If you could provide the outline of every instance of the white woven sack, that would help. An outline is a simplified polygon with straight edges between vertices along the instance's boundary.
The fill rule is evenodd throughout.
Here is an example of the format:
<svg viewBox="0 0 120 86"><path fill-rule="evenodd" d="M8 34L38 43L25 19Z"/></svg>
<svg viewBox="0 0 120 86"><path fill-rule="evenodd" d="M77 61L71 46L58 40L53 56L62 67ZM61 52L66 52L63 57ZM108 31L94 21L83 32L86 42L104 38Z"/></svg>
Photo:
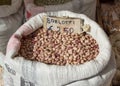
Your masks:
<svg viewBox="0 0 120 86"><path fill-rule="evenodd" d="M17 13L3 18L0 18L0 52L4 52L5 54L7 43L10 37L19 27L22 23L23 15L23 6Z"/></svg>
<svg viewBox="0 0 120 86"><path fill-rule="evenodd" d="M4 78L6 82L5 83L6 86L8 85L11 86L29 86L27 85L34 86L78 86L107 86L107 85L111 80L114 74L115 70L115 62L110 60L111 54L111 46L109 42L108 38L102 29L103 28L100 28L98 24L91 20L86 16L81 14L78 14L67 11L62 11L58 12L52 12L39 14L36 16L32 18L18 29L13 35L9 41L7 48L7 52L6 57L4 61L6 71L5 74ZM91 28L91 32L88 34L91 34L93 38L95 38L98 44L100 49L99 50L100 52L98 56L93 60L89 62L83 63L85 64L70 66L72 65L64 66L49 65L39 62L29 61L24 59L23 57L17 57L13 59L12 59L17 53L20 47L20 39L23 35L27 35L31 33L43 25L43 22L42 17L45 15L56 16L60 17L65 16L81 18L85 20L85 24L90 24ZM14 39L14 43L13 45L13 41ZM113 64L110 66L109 65L111 64ZM107 65L109 66L109 67L107 67ZM101 77L102 75L102 79Z"/></svg>
<svg viewBox="0 0 120 86"><path fill-rule="evenodd" d="M1 5L0 8L0 17L4 17L8 16L17 12L21 6L22 2L22 0L10 0L12 1L11 5Z"/></svg>
<svg viewBox="0 0 120 86"><path fill-rule="evenodd" d="M8 68L7 70L6 68L3 75L4 77L4 84L5 84L4 86L28 86L28 85L31 86L53 86L55 85L50 85L50 82L49 85L47 84L46 85L42 83L46 83L49 81L47 79L46 82L42 82L39 78L40 81L37 82L40 84L36 84L35 80L36 81L39 77L40 79L40 76L36 74L34 74L35 75L37 76L33 76L33 74L32 73L34 73L39 72L37 71L35 72L35 70L31 70L31 68L30 71L28 71L31 72L30 74L29 72L29 76L28 74L27 76L27 79L22 78L22 75L19 73L15 74L17 75L13 75L14 73L14 71L11 67L11 65L12 65L18 62L12 63L13 61L10 62L9 65L10 63L9 68L6 63L5 65L4 62L5 61L3 61L5 57L1 52L0 55L0 65L1 65L5 68L7 67ZM115 61L114 56L115 55L112 55L110 60L105 69L101 71L102 72L92 77L81 80L77 80L72 82L67 83L63 85L58 85L58 84L55 86L110 86L111 82L112 79L115 73L116 69ZM30 65L25 67L30 67L28 68L34 67L32 66L31 65L34 63L30 63L32 64ZM13 73L11 72L10 71L10 70L13 71ZM53 80L52 76L51 79L52 80ZM24 76L25 78L26 76L26 75ZM35 77L38 76L38 78ZM17 68L16 66L15 68ZM8 70L9 69L9 73ZM45 77L45 74L44 75Z"/></svg>

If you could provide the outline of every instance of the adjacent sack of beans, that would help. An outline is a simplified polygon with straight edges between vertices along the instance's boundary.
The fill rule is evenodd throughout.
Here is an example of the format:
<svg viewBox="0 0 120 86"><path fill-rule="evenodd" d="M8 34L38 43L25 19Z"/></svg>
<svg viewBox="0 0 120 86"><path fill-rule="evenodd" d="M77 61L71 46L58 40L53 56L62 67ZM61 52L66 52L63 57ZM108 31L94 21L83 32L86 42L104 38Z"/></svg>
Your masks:
<svg viewBox="0 0 120 86"><path fill-rule="evenodd" d="M117 67L117 71L113 79L113 85L117 85L116 86L120 84L119 81L120 83L120 32L114 32L114 33L110 35L110 39L112 46L113 50L115 54L116 63Z"/></svg>
<svg viewBox="0 0 120 86"><path fill-rule="evenodd" d="M114 54L112 54L111 47L109 40L107 36L104 31L100 28L98 24L93 21L86 16L81 14L77 14L72 12L66 11L61 11L57 12L53 12L43 13L39 14L32 18L24 24L13 34L8 43L6 56L2 55L0 56L4 58L2 63L1 63L4 68L4 82L5 86L110 86L111 81L115 73L116 69L114 57ZM74 40L78 40L75 42L79 42L79 37L83 37L82 39L85 38L86 40L81 40L81 38L80 39L81 42L78 44L79 48L83 41L87 42L86 41L88 39L92 37L94 44L96 44L96 49L94 50L99 51L95 56L97 57L90 59L92 58L87 57L86 60L82 61L83 57L82 59L78 58L77 60L71 62L70 63L68 59L73 54L75 53L68 50L69 55L70 54L67 58L63 59L58 59L51 61L51 59L48 60L47 56L49 56L51 52L51 48L48 46L52 46L52 44L48 45L47 42L50 43L50 40L43 40L44 39L45 39L45 35L51 34L52 33L53 34L48 36L50 36L54 35L54 37L59 35L59 36L56 40L52 39L51 38L51 42L52 40L54 45L55 41L57 45L57 39L62 41L59 44L63 43L63 45L67 43L71 43L70 39L71 40L73 40L72 46L72 49L76 49L76 47L78 51L77 55L80 55L81 51L80 52L76 46L75 48L75 45ZM64 34L59 34L61 33L48 31L46 34L44 29L40 29L43 25L43 17L48 15L50 16L65 17L72 17L84 19L84 24L88 24L92 27L91 28L90 32L74 35L69 35L72 36L67 42L63 41L61 39L62 36L68 36L69 34L68 35ZM68 56L67 55L63 53L67 51L67 49L64 51L62 51L62 55L54 54L53 52L53 59L57 57L64 58L64 55ZM58 52L64 48L64 46L60 45L61 47L58 47ZM32 52L33 54L34 54L34 58L30 57ZM18 53L22 53L22 55L18 57ZM32 51L31 50L32 46L35 49ZM48 54L48 55L44 57L41 55L46 55L44 54ZM52 51L55 52L54 49L55 47L56 49L56 45L55 46ZM71 49L71 47L67 46L66 46L69 50L69 48ZM75 61L79 61L78 63L74 63ZM62 37L66 39L68 38L66 37ZM67 62L69 64L66 64L66 60ZM37 57L41 57L42 58L37 58ZM59 57L62 56L63 54L63 57ZM26 42L25 44L23 43ZM39 49L37 48L40 47ZM85 48L87 47L82 47Z"/></svg>
<svg viewBox="0 0 120 86"><path fill-rule="evenodd" d="M0 0L0 17L4 17L9 16L12 14L16 13L20 8L22 3L22 0Z"/></svg>
<svg viewBox="0 0 120 86"><path fill-rule="evenodd" d="M21 7L16 13L9 16L4 17L0 17L0 52L4 52L5 54L6 50L6 47L9 40L9 39L14 32L19 28L22 23L23 17L23 7Z"/></svg>
<svg viewBox="0 0 120 86"><path fill-rule="evenodd" d="M25 7L26 11L25 12L25 16L26 20L27 20L32 17L38 14L38 13L47 12L61 11L66 10L71 11L77 13L81 13L86 15L92 19L95 20L96 8L96 0L24 0Z"/></svg>

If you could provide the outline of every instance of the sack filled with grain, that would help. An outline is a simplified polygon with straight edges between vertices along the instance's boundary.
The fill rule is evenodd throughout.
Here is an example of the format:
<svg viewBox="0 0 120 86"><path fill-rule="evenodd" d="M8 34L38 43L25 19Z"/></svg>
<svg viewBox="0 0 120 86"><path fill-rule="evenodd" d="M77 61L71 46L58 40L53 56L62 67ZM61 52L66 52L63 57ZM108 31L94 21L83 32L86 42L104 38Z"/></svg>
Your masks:
<svg viewBox="0 0 120 86"><path fill-rule="evenodd" d="M86 15L92 19L95 20L96 8L96 0L46 0L48 1L44 0L24 0L25 8L26 9L25 16L26 20L30 19L29 18L34 16L38 14L38 13L47 12L61 11L66 10L71 11L77 13L81 13Z"/></svg>
<svg viewBox="0 0 120 86"><path fill-rule="evenodd" d="M114 60L114 56L111 52L111 46L108 38L104 31L100 28L98 24L97 24L86 16L81 14L78 14L67 11L61 11L57 12L53 12L43 13L39 14L32 18L24 24L14 33L10 39L7 47L7 51L6 55L4 59L4 63L2 63L5 70L4 75L4 81L5 86L7 85L12 86L28 86L26 85L35 86L109 86L112 79L116 70L115 62ZM84 24L88 24L91 26L91 30L85 34L80 35L78 34L74 35L70 34L71 38L67 38L68 37L69 34L68 35L59 33L60 32L53 32L49 31L46 33L43 32L47 32L43 29L37 29L43 26L43 18L44 16L71 17L79 18L80 19L84 19ZM46 62L45 58L47 57L45 56L41 56L48 52L52 53L51 50L47 44L48 41L55 41L54 38L50 40L45 40L46 42L39 40L41 40L45 39L44 35L46 34L46 35L50 34L53 33L47 37L51 38L50 36L54 35L54 36L57 41L58 38L61 42L56 41L56 45L58 43L62 43L67 45L68 44L72 42L72 47L70 46L66 46L66 50L63 51L62 52L63 54L55 54L53 53L53 59L57 57L64 58L62 60L58 58L57 60L51 61L50 60ZM80 56L82 57L81 59L84 57L88 59L81 60L79 56L77 60L70 62L69 62L69 56L70 58L70 59L74 57L70 57L72 55L75 53L78 55L80 55L82 51L80 51L76 52L79 49L74 45L81 46L80 50L81 49L85 50L87 47L81 44L85 44L86 44L86 40L89 39L90 37L92 41L93 39L93 43L92 44L90 40L92 47L88 47L99 52L92 54L96 56L97 57L93 58L86 57L86 53L83 52L85 55ZM26 47L22 47L24 43L24 41L26 42L25 46L30 46L26 49L29 53L29 50L34 54L33 57L35 58L24 56L24 57L22 56L27 54L24 54L28 52L24 51ZM68 50L68 53L70 54L67 59L67 54L63 53L67 51L67 49L74 49L76 51L71 53L72 52ZM40 46L40 47L41 48L37 49L38 46L33 46L37 43L39 44L38 39L40 42L45 42L40 44L41 45L43 44L44 47ZM17 55L20 49L23 49L22 55L20 56ZM62 44L60 48L59 46L56 51L52 48L54 52L61 50L62 50ZM65 38L69 41L65 41L67 42L61 40L62 36L67 36L67 37L62 37ZM55 36L59 36L57 35L58 33L60 37L56 38ZM34 48L33 52L29 49ZM75 41L73 40L78 40L76 41L78 44L74 43ZM40 57L43 59L37 58L35 57ZM38 54L37 51L41 51ZM63 61L63 63L59 63L59 62ZM74 63L75 61L77 62L78 60L78 63ZM31 41L32 37L34 40ZM39 32L34 32L37 30ZM45 52L42 51L45 49ZM87 52L89 49L85 51ZM65 59L64 55L66 55ZM85 38L85 40L82 39ZM63 57L59 57L62 56L63 55ZM95 43L95 48L94 46ZM93 50L89 51L90 52ZM37 54L35 55L36 52Z"/></svg>

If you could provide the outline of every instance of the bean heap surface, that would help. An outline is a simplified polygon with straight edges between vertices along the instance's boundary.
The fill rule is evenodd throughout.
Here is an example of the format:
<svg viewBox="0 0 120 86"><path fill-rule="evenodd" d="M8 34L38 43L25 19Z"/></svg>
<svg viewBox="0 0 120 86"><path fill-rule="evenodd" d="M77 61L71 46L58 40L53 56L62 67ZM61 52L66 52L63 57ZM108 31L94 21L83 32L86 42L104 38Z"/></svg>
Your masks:
<svg viewBox="0 0 120 86"><path fill-rule="evenodd" d="M72 34L64 32L62 33L56 31L48 30L42 28L40 29L39 29L33 33L27 36L22 38L21 41L21 47L19 51L19 55L24 57L25 59L29 59L29 60L42 62L47 64L56 65L68 65L66 64L73 65L77 65L82 64L91 60L95 59L99 53L99 47L95 39L91 38L93 37L86 33L77 34L79 33Z"/></svg>

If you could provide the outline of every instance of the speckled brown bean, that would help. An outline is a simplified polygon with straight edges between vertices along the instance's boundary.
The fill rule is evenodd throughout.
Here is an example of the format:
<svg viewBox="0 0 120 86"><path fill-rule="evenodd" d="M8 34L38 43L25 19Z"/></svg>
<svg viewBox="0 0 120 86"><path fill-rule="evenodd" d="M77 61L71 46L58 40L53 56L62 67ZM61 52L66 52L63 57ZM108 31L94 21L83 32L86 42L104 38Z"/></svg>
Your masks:
<svg viewBox="0 0 120 86"><path fill-rule="evenodd" d="M99 47L97 43L91 36L86 33L80 34L71 34L65 33L63 32L62 34L51 30L48 31L44 29L38 29L38 30L26 37L22 40L21 39L22 45L20 51L19 50L20 55L25 57L26 59L35 60L48 64L61 65L65 65L69 64L72 65L76 65L81 64L85 62L95 58L98 55L99 51Z"/></svg>

